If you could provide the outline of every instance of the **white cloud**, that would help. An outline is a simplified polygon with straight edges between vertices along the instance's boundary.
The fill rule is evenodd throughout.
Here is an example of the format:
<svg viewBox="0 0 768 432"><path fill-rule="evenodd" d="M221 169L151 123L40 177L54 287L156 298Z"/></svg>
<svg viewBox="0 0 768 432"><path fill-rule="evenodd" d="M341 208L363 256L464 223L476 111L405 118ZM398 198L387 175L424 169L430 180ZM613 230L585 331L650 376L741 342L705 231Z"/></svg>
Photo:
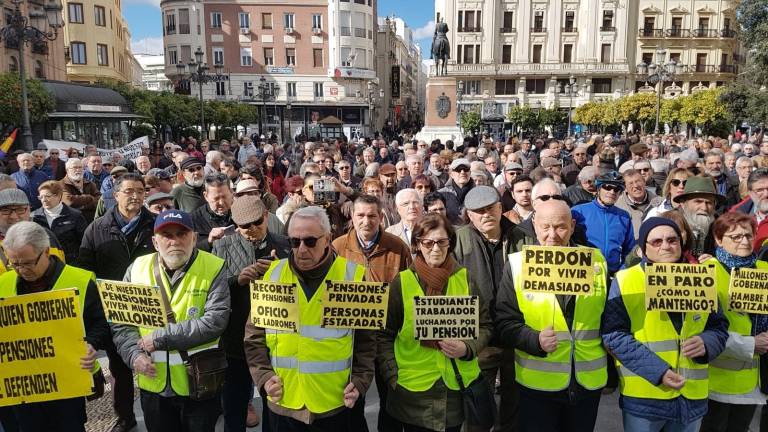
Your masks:
<svg viewBox="0 0 768 432"><path fill-rule="evenodd" d="M149 54L160 55L164 54L163 38L160 36L158 37L148 37L131 42L131 50L133 54Z"/></svg>
<svg viewBox="0 0 768 432"><path fill-rule="evenodd" d="M433 36L435 27L435 21L430 19L423 27L417 28L413 30L413 39L421 39L430 38Z"/></svg>

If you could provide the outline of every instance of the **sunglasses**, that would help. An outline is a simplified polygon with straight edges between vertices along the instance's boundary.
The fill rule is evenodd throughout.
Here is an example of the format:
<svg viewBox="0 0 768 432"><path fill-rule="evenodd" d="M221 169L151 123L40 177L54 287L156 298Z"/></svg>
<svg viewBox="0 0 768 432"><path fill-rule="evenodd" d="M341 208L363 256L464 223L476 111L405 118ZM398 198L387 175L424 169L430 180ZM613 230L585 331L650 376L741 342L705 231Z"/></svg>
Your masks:
<svg viewBox="0 0 768 432"><path fill-rule="evenodd" d="M545 194L547 195L542 195L535 198L544 202L548 201L551 199L562 201L565 201L563 195L557 194Z"/></svg>
<svg viewBox="0 0 768 432"><path fill-rule="evenodd" d="M203 168L204 167L198 165L196 166L185 168L185 171L192 172L196 172L202 170Z"/></svg>
<svg viewBox="0 0 768 432"><path fill-rule="evenodd" d="M675 187L685 186L687 182L687 180L674 179L670 181L670 185L671 185Z"/></svg>
<svg viewBox="0 0 768 432"><path fill-rule="evenodd" d="M257 227L262 225L264 221L264 217L261 217L261 218L255 221L251 222L247 224L239 225L238 226L240 229L247 230L251 228L252 227Z"/></svg>
<svg viewBox="0 0 768 432"><path fill-rule="evenodd" d="M418 240L422 247L427 249L431 249L437 244L441 248L448 247L450 243L450 239L446 238L440 239L435 240L426 238L419 238Z"/></svg>
<svg viewBox="0 0 768 432"><path fill-rule="evenodd" d="M607 191L612 192L618 192L622 190L622 189L620 186L607 184L606 185L602 185L601 188Z"/></svg>
<svg viewBox="0 0 768 432"><path fill-rule="evenodd" d="M460 166L454 169L453 170L453 171L458 173L461 172L469 172L470 170L470 168L465 166Z"/></svg>
<svg viewBox="0 0 768 432"><path fill-rule="evenodd" d="M664 242L665 242L671 246L675 246L675 245L679 244L680 240L678 237L669 237L667 238L662 238L650 240L649 239L646 243L651 246L655 248L658 248L662 246Z"/></svg>
<svg viewBox="0 0 768 432"><path fill-rule="evenodd" d="M346 170L350 169L350 166L340 166L336 168L339 170Z"/></svg>
<svg viewBox="0 0 768 432"><path fill-rule="evenodd" d="M299 238L291 237L287 240L289 240L290 247L294 249L298 249L303 241L306 247L311 248L315 247L320 237L313 237Z"/></svg>
<svg viewBox="0 0 768 432"><path fill-rule="evenodd" d="M222 183L227 181L228 177L224 174L218 173L220 174L215 174L209 175L205 177L205 182L209 184Z"/></svg>

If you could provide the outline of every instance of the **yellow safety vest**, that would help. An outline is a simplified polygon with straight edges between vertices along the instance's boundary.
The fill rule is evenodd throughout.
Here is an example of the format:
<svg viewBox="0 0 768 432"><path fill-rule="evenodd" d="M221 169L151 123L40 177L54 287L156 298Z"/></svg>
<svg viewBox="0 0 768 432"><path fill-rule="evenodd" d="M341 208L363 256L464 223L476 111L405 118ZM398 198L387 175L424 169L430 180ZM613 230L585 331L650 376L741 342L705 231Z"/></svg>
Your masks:
<svg viewBox="0 0 768 432"><path fill-rule="evenodd" d="M594 263L600 268L594 274L593 293L587 296L576 296L574 314L572 325L573 331L569 330L567 323L555 295L544 293L530 293L522 291L522 275L523 257L522 252L512 253L509 259L514 280L514 286L519 308L524 316L526 325L537 331L552 326L558 339L557 349L543 357L535 356L519 349L515 349L515 362L516 380L525 387L543 391L559 391L567 388L571 380L571 372L575 369L577 382L586 389L594 390L604 387L607 382L607 355L602 343L599 331L607 294L606 282L607 268L606 260L598 250L594 250Z"/></svg>
<svg viewBox="0 0 768 432"><path fill-rule="evenodd" d="M193 319L197 319L203 316L210 286L222 270L224 260L204 251L198 251L194 261L172 294L168 291L171 285L164 271L160 273L177 323ZM168 375L170 377L171 389L179 396L189 396L189 382L185 366L178 351L154 351L151 355L156 371L155 379L142 374L138 374L138 385L141 389L155 393L161 393L166 387ZM153 266L157 253L140 256L134 262L131 268L131 282L155 286L159 285L155 280ZM190 355L202 351L218 347L219 337L186 350ZM139 333L143 337L152 333L155 329L139 327Z"/></svg>
<svg viewBox="0 0 768 432"><path fill-rule="evenodd" d="M709 363L709 389L718 393L734 395L749 394L759 385L759 356L755 354L751 361L729 358L722 354ZM737 333L743 336L751 336L752 324L749 314L731 311L728 307L724 307L724 313L729 323L728 331ZM715 263L717 281L718 299L721 305L729 305L729 290L730 274L716 259L712 258L704 263ZM763 261L756 261L756 269L768 269L768 263Z"/></svg>
<svg viewBox="0 0 768 432"><path fill-rule="evenodd" d="M460 389L450 360L439 350L424 347L414 336L414 297L425 295L422 288L413 272L409 269L400 273L403 308L403 324L397 335L394 346L398 372L397 383L404 388L413 392L422 392L432 388L437 380L441 378L449 389L456 390ZM465 296L470 295L466 268L461 268L448 279L446 295L451 296ZM477 357L467 361L458 359L456 363L465 386L476 380L480 373Z"/></svg>
<svg viewBox="0 0 768 432"><path fill-rule="evenodd" d="M645 279L644 268L639 264L617 272L616 278L624 304L631 322L631 331L635 339L668 363L671 369L685 378L686 382L682 389L676 390L661 384L657 385L648 381L625 367L617 360L617 368L619 373L621 394L632 397L665 400L674 399L681 395L692 400L706 399L708 395L708 365L698 363L682 355L680 351L680 344L682 340L698 335L704 331L709 313L685 313L681 333L678 334L667 313L663 311L646 311L645 302Z"/></svg>
<svg viewBox="0 0 768 432"><path fill-rule="evenodd" d="M81 310L81 316L85 306L85 299L88 286L90 281L95 281L95 276L92 272L79 268L67 265L64 265L63 270L54 284L52 290L76 288L78 290L78 294ZM10 270L0 275L0 298L13 297L17 295L17 282L18 276L15 270ZM100 365L98 360L90 371L95 374L100 370Z"/></svg>

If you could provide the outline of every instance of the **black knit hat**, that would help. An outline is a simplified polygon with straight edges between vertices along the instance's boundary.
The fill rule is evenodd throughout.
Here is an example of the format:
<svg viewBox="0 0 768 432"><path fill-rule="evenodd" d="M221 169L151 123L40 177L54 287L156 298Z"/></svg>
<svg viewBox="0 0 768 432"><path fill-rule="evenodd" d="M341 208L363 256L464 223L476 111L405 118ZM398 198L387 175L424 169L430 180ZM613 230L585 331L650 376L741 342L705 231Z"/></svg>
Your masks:
<svg viewBox="0 0 768 432"><path fill-rule="evenodd" d="M660 226L666 226L670 227L674 230L681 242L682 242L682 235L679 227L673 220L662 217L651 217L643 222L639 230L638 244L644 256L646 252L647 237L652 230Z"/></svg>

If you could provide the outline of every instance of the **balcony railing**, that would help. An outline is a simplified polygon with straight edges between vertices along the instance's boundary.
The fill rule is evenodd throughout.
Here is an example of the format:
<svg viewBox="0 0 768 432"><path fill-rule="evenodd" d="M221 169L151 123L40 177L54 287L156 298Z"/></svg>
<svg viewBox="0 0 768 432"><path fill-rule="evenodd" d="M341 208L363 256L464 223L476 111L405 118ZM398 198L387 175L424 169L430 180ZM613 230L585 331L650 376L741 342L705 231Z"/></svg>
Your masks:
<svg viewBox="0 0 768 432"><path fill-rule="evenodd" d="M366 37L366 33L365 28L354 28L354 36L360 38L364 38Z"/></svg>
<svg viewBox="0 0 768 432"><path fill-rule="evenodd" d="M565 33L575 33L577 32L577 28L572 26L568 27L568 26L562 28L562 32Z"/></svg>
<svg viewBox="0 0 768 432"><path fill-rule="evenodd" d="M542 63L536 64L528 62L524 63L498 64L490 63L468 64L448 64L448 75L491 75L496 74L502 76L511 76L523 74L531 76L550 76L553 74L562 75L577 74L587 72L601 74L625 74L630 73L629 66L625 63L622 64L618 63ZM430 70L430 74L434 74L435 70L433 66Z"/></svg>
<svg viewBox="0 0 768 432"><path fill-rule="evenodd" d="M648 28L640 28L639 31L639 37L648 38L662 38L664 35L664 30L662 29Z"/></svg>
<svg viewBox="0 0 768 432"><path fill-rule="evenodd" d="M340 35L343 36L351 36L352 32L351 27L343 26L341 26L340 29Z"/></svg>
<svg viewBox="0 0 768 432"><path fill-rule="evenodd" d="M736 36L736 31L731 29L724 29L720 31L720 37L725 38L735 38Z"/></svg>
<svg viewBox="0 0 768 432"><path fill-rule="evenodd" d="M737 66L735 65L731 65L723 64L719 66L719 72L722 73L733 74L737 73Z"/></svg>
<svg viewBox="0 0 768 432"><path fill-rule="evenodd" d="M691 31L687 29L677 28L670 28L672 29L667 29L665 33L666 37L675 38L688 38L692 35L690 35Z"/></svg>
<svg viewBox="0 0 768 432"><path fill-rule="evenodd" d="M698 38L715 38L719 37L719 31L715 29L702 28L698 28L698 29L693 30L693 37Z"/></svg>
<svg viewBox="0 0 768 432"><path fill-rule="evenodd" d="M600 31L607 32L614 32L616 31L616 27L614 26L601 26L600 29Z"/></svg>
<svg viewBox="0 0 768 432"><path fill-rule="evenodd" d="M515 32L515 29L512 27L503 27L501 28L500 29L500 33L511 33Z"/></svg>
<svg viewBox="0 0 768 432"><path fill-rule="evenodd" d="M171 35L176 33L176 26L174 25L172 26L166 26L166 33L167 35Z"/></svg>
<svg viewBox="0 0 768 432"><path fill-rule="evenodd" d="M716 65L698 64L692 66L692 68L691 72L700 73L714 73L718 70L718 66Z"/></svg>
<svg viewBox="0 0 768 432"><path fill-rule="evenodd" d="M190 28L189 24L179 24L179 34L190 34Z"/></svg>
<svg viewBox="0 0 768 432"><path fill-rule="evenodd" d="M458 32L481 32L481 28L480 27L470 26L466 26L462 27L459 27L457 31Z"/></svg>
<svg viewBox="0 0 768 432"><path fill-rule="evenodd" d="M547 31L548 30L544 27L533 27L529 30L533 33L546 33Z"/></svg>

